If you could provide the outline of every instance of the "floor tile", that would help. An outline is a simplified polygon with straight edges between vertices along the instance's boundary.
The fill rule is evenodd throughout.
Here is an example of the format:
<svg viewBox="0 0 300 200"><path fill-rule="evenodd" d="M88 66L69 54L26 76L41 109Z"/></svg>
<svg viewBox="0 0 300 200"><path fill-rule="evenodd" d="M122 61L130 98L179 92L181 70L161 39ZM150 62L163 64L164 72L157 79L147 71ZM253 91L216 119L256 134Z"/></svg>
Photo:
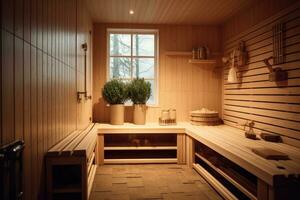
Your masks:
<svg viewBox="0 0 300 200"><path fill-rule="evenodd" d="M98 166L90 197L90 200L154 200L158 199L183 200L220 200L222 199L216 191L196 172L185 165L167 164L150 164L142 165L110 165Z"/></svg>

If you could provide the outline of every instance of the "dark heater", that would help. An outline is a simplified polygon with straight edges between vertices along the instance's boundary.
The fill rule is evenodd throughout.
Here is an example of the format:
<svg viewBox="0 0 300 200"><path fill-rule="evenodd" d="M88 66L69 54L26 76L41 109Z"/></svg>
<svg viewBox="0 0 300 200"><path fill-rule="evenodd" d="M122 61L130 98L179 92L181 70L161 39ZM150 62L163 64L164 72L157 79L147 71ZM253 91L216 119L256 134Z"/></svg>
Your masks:
<svg viewBox="0 0 300 200"><path fill-rule="evenodd" d="M24 147L24 142L22 141L16 141L14 142L6 145L0 148L0 199L5 200L21 200L23 195L22 186L22 155Z"/></svg>

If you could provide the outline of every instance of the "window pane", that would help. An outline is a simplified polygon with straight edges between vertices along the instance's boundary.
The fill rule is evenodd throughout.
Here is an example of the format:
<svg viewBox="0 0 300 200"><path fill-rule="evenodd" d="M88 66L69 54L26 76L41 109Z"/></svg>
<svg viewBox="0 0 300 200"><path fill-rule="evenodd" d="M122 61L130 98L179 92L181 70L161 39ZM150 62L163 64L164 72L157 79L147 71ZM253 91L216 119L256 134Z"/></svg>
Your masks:
<svg viewBox="0 0 300 200"><path fill-rule="evenodd" d="M136 56L154 56L155 39L154 34L133 34L133 55Z"/></svg>
<svg viewBox="0 0 300 200"><path fill-rule="evenodd" d="M133 59L133 77L146 78L154 78L154 58L135 58L137 59Z"/></svg>
<svg viewBox="0 0 300 200"><path fill-rule="evenodd" d="M110 57L110 78L130 78L131 76L131 67L130 58L119 58Z"/></svg>
<svg viewBox="0 0 300 200"><path fill-rule="evenodd" d="M151 95L148 101L147 100L147 104L153 104L151 105L155 104L155 99L154 94L156 94L155 87L154 82L155 84L154 80L146 80L146 81L151 83Z"/></svg>
<svg viewBox="0 0 300 200"><path fill-rule="evenodd" d="M129 34L110 34L110 55L115 55L113 56L119 55L123 55L130 56L131 54L131 35Z"/></svg>

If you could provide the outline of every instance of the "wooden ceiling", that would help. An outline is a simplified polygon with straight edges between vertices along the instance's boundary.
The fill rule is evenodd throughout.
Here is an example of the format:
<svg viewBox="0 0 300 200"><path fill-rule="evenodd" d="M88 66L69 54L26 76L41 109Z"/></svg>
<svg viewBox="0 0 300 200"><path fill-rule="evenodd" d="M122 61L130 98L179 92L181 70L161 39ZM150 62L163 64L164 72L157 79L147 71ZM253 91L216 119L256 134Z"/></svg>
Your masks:
<svg viewBox="0 0 300 200"><path fill-rule="evenodd" d="M213 25L220 24L244 8L245 8L258 0L86 0L89 9L94 22L103 23L126 23L159 24L190 24ZM134 14L130 16L129 11L130 9L134 10Z"/></svg>

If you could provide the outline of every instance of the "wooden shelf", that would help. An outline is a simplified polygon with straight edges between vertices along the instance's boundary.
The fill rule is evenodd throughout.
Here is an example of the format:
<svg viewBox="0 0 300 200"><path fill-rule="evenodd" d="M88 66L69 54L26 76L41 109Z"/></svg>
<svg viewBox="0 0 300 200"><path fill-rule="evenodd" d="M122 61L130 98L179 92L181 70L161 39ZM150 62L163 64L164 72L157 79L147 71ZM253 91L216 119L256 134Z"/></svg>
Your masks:
<svg viewBox="0 0 300 200"><path fill-rule="evenodd" d="M189 59L188 62L192 64L216 64L216 60L210 59ZM188 51L167 51L166 50L165 55L170 56L190 56L190 57L192 56L192 52ZM219 55L219 53L212 53L212 55Z"/></svg>
<svg viewBox="0 0 300 200"><path fill-rule="evenodd" d="M177 163L177 158L150 158L148 159L104 159L104 164L125 164L123 163L130 164L149 163Z"/></svg>
<svg viewBox="0 0 300 200"><path fill-rule="evenodd" d="M205 59L207 60L195 59L189 59L189 63L194 64L216 64L216 60L211 60Z"/></svg>
<svg viewBox="0 0 300 200"><path fill-rule="evenodd" d="M165 51L164 55L165 54L167 56L192 56L192 51ZM219 56L223 54L219 52L218 52L213 52L212 51L211 56Z"/></svg>
<svg viewBox="0 0 300 200"><path fill-rule="evenodd" d="M238 200L238 198L233 194L221 183L213 176L208 172L201 166L198 164L193 164L193 168L211 185L212 185L215 190L225 199L229 200Z"/></svg>
<svg viewBox="0 0 300 200"><path fill-rule="evenodd" d="M192 52L190 51L165 51L165 55L170 56L192 56Z"/></svg>
<svg viewBox="0 0 300 200"><path fill-rule="evenodd" d="M177 150L177 147L175 146L147 146L131 147L128 146L124 147L104 147L104 150Z"/></svg>

